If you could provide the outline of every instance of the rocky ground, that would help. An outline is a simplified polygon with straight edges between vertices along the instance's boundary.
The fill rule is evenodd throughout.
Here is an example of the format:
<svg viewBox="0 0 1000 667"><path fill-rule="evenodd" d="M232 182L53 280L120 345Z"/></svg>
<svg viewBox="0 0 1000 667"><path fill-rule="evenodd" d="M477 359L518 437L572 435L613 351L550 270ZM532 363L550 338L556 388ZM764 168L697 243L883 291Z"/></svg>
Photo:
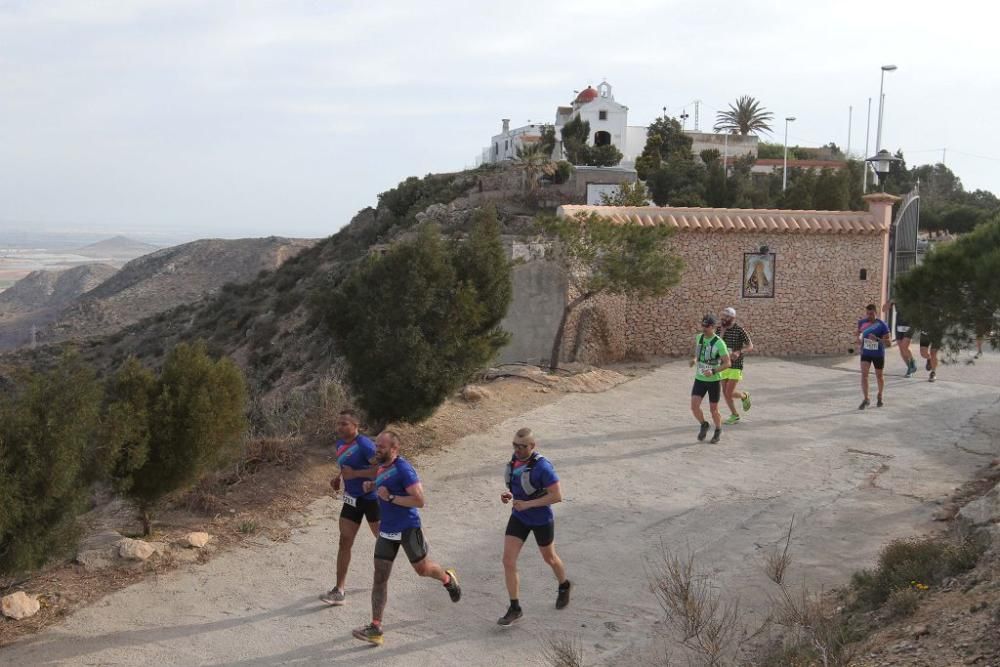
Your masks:
<svg viewBox="0 0 1000 667"><path fill-rule="evenodd" d="M866 641L859 658L852 664L858 667L880 667L890 665L930 667L967 665L1000 666L1000 495L997 484L1000 479L1000 459L995 459L990 466L979 471L975 479L957 489L952 499L959 508L957 517L946 519L951 513L948 507L938 518L948 521L958 521L990 535L991 546L974 570L947 580L938 590L932 589L922 593L919 605L912 616L884 624ZM990 430L994 438L1000 437L1000 417L994 413L984 420L983 428Z"/></svg>

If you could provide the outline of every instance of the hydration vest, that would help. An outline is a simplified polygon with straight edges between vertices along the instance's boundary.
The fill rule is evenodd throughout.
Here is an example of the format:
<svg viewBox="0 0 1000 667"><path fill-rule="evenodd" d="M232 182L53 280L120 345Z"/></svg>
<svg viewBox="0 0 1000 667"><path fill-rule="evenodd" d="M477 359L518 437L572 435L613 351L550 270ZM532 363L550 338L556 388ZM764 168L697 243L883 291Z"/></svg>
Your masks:
<svg viewBox="0 0 1000 667"><path fill-rule="evenodd" d="M706 363L713 366L717 366L720 362L721 358L718 354L715 345L716 338L721 340L721 337L714 333L712 339L705 340L704 334L698 334L697 345L697 352L696 357L698 362ZM706 352L708 352L708 359L704 358Z"/></svg>
<svg viewBox="0 0 1000 667"><path fill-rule="evenodd" d="M521 484L522 489L529 499L534 499L546 494L545 488L538 489L534 487L531 481L531 474L535 465L545 457L533 452L523 467L523 471L520 476ZM505 482L508 489L513 493L512 485L513 477L514 463L518 460L513 455L511 461L507 463L505 471Z"/></svg>

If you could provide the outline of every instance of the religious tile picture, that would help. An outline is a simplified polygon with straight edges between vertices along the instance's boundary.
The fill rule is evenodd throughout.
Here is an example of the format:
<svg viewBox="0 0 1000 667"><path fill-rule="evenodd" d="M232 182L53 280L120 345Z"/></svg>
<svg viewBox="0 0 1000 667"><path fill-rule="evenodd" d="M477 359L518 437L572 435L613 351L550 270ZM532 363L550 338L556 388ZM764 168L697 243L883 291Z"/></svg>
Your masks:
<svg viewBox="0 0 1000 667"><path fill-rule="evenodd" d="M744 253L742 293L743 298L767 298L774 297L775 291L775 253L749 253Z"/></svg>

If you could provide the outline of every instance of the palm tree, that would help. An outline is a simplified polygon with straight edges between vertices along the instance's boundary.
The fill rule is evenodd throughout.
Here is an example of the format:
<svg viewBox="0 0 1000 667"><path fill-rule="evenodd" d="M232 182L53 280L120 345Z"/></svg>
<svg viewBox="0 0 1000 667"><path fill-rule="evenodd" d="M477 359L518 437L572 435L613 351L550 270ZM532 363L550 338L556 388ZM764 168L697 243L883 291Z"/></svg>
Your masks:
<svg viewBox="0 0 1000 667"><path fill-rule="evenodd" d="M532 194L537 190L539 175L552 176L556 170L556 166L547 153L544 145L538 141L517 147L514 161L523 171L528 193Z"/></svg>
<svg viewBox="0 0 1000 667"><path fill-rule="evenodd" d="M736 102L735 106L730 104L730 110L718 112L714 130L719 131L730 132L734 134L746 135L750 133L771 133L772 129L769 123L773 120L773 113L763 108L758 100L749 96L741 96Z"/></svg>

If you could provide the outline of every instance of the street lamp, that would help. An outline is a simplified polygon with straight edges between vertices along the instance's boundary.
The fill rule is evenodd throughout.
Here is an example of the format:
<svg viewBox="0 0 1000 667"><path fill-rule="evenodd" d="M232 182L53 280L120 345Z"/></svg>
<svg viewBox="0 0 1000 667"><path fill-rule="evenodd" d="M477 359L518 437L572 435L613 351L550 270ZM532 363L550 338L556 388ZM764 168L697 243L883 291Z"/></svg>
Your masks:
<svg viewBox="0 0 1000 667"><path fill-rule="evenodd" d="M883 92L884 86L884 76L886 72L891 72L897 69L897 65L885 65L881 67L880 89L879 104L878 119L876 141L876 155L881 149L881 139L883 115L884 96Z"/></svg>
<svg viewBox="0 0 1000 667"><path fill-rule="evenodd" d="M783 175L782 192L786 191L787 183L787 154L788 132L788 123L796 120L796 117L785 117L784 149L783 170Z"/></svg>
<svg viewBox="0 0 1000 667"><path fill-rule="evenodd" d="M878 177L880 187L884 190L883 182L884 178L891 170L892 163L901 162L901 158L892 155L889 151L882 149L873 156L866 158L865 162L870 164L876 173Z"/></svg>

